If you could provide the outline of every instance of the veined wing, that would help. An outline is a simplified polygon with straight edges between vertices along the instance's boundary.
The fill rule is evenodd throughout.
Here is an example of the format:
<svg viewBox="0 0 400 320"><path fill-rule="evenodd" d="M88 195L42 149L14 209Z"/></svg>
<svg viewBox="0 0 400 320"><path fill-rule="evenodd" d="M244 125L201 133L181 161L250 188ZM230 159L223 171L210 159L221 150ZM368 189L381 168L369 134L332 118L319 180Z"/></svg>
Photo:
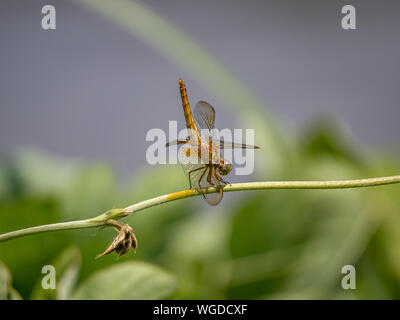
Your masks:
<svg viewBox="0 0 400 320"><path fill-rule="evenodd" d="M198 154L198 148L190 145L183 146L179 149L178 156L178 160L183 169L185 174L189 181L189 185L192 189L198 186L198 182L200 178L201 171L200 169L205 167L205 163L202 163L200 158Z"/></svg>
<svg viewBox="0 0 400 320"><path fill-rule="evenodd" d="M186 140L174 140L167 143L166 146L167 147L175 145L185 144L189 143L190 140L188 139Z"/></svg>
<svg viewBox="0 0 400 320"><path fill-rule="evenodd" d="M217 172L215 170L213 166L203 162L201 160L196 153L198 148L190 146L182 146L179 152L179 160L183 169L185 174L189 181L189 185L191 189L195 189L200 191L207 188L212 186L216 187L220 187L220 183L216 177ZM223 194L220 188L217 193L202 194L205 201L211 205L217 205L221 201Z"/></svg>
<svg viewBox="0 0 400 320"><path fill-rule="evenodd" d="M222 149L260 149L258 148L260 147L251 145L236 143L228 141L220 140L219 143L219 148Z"/></svg>
<svg viewBox="0 0 400 320"><path fill-rule="evenodd" d="M166 142L166 147L169 147L175 145L189 144L190 142L190 145L198 147L199 146L199 142L197 139L196 134L191 134L191 132L188 133L190 133L190 137L188 137L185 139L181 139L173 140L167 143ZM200 139L200 143L201 145L201 141Z"/></svg>
<svg viewBox="0 0 400 320"><path fill-rule="evenodd" d="M216 171L215 167L213 166L208 165L204 174L200 180L200 183L201 189L205 189L209 187L215 187L218 189L217 192L213 193L202 193L202 195L205 201L209 204L213 206L219 204L222 199L223 195L222 187L220 182L219 181L216 177L217 172Z"/></svg>
<svg viewBox="0 0 400 320"><path fill-rule="evenodd" d="M204 101L199 101L196 105L194 111L194 117L195 121L199 128L197 129L206 129L210 130L214 129L215 121L215 111L213 107L208 103Z"/></svg>
<svg viewBox="0 0 400 320"><path fill-rule="evenodd" d="M229 141L221 140L217 143L217 147L220 149L260 149L260 147L252 145L243 144L231 142ZM188 140L177 140L171 141L166 144L166 148L167 147L174 145L186 144L189 143L190 139L186 139Z"/></svg>
<svg viewBox="0 0 400 320"><path fill-rule="evenodd" d="M204 101L199 101L196 105L194 111L194 118L201 136L202 142L210 145L210 148L213 144L213 148L217 148L218 144L219 137L216 130L214 129L215 123L215 111L213 107L208 103ZM212 140L212 144L210 143Z"/></svg>

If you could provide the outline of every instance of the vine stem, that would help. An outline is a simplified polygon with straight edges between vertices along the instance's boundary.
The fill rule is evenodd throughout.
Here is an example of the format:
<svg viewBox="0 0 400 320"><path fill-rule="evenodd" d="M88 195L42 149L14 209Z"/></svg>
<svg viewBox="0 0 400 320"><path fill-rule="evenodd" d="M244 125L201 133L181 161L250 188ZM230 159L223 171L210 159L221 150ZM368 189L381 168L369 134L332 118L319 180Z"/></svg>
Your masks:
<svg viewBox="0 0 400 320"><path fill-rule="evenodd" d="M212 193L217 191L213 187L201 191L195 190L185 190L164 195L136 203L124 208L116 209L112 209L96 217L82 220L44 225L37 226L6 233L0 235L0 242L2 242L13 239L33 234L55 231L101 227L107 225L107 221L111 219L119 219L127 216L133 213L158 205L175 200L201 195L203 193ZM400 175L392 176L351 180L311 181L278 181L260 182L238 183L226 185L223 189L224 192L278 189L334 189L355 188L376 186L400 183Z"/></svg>

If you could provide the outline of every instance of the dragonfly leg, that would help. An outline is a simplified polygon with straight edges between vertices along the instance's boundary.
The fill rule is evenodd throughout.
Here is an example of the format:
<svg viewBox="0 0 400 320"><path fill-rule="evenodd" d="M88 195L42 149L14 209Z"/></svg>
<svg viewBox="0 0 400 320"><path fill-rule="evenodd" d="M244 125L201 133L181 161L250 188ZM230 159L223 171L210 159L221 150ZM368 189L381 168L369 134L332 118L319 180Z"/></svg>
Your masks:
<svg viewBox="0 0 400 320"><path fill-rule="evenodd" d="M199 182L198 180L199 188L202 189L201 184L200 184L202 179L203 179L205 173L207 172L208 166L204 166L203 168L205 168L200 177Z"/></svg>
<svg viewBox="0 0 400 320"><path fill-rule="evenodd" d="M216 187L215 183L212 182L211 179L213 173L213 169L211 166L211 170L210 168L207 178L207 181L211 186Z"/></svg>
<svg viewBox="0 0 400 320"><path fill-rule="evenodd" d="M222 179L222 177L219 177L220 180L218 180L226 185L231 184L231 183Z"/></svg>
<svg viewBox="0 0 400 320"><path fill-rule="evenodd" d="M221 199L223 195L222 186L220 183L221 182L225 183L224 182L221 177L220 178L216 171L215 169L212 173L210 172L208 178L208 182L214 186L217 190L219 192ZM214 176L214 177L218 183L218 186L213 183L212 184L211 178L211 174L215 175Z"/></svg>
<svg viewBox="0 0 400 320"><path fill-rule="evenodd" d="M230 184L230 183L222 179L222 178L219 174L218 175L216 171L214 174L214 176L216 179L216 180L225 184Z"/></svg>
<svg viewBox="0 0 400 320"><path fill-rule="evenodd" d="M208 174L207 178L207 182L213 187L215 187L222 197L222 187L220 183L219 182L223 179L218 179L218 176L214 167L211 167L211 168ZM218 183L218 185L212 182L211 177L212 179L212 175L214 175L214 177Z"/></svg>
<svg viewBox="0 0 400 320"><path fill-rule="evenodd" d="M190 185L190 189L192 189L191 174L194 172L202 169L206 167L204 166L202 167L200 167L189 171L188 174L189 181Z"/></svg>
<svg viewBox="0 0 400 320"><path fill-rule="evenodd" d="M198 181L199 189L202 189L201 184L201 180L203 179L204 175L206 172L208 168L206 165L205 168L201 175L199 180Z"/></svg>

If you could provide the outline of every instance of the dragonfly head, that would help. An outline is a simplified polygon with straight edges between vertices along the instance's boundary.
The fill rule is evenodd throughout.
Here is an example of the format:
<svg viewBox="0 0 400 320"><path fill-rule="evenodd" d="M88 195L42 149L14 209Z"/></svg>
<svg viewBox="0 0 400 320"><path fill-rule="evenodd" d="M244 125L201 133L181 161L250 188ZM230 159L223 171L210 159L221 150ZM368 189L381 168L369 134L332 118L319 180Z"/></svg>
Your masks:
<svg viewBox="0 0 400 320"><path fill-rule="evenodd" d="M232 169L232 164L226 160L225 160L219 165L218 170L221 175L226 175L230 173Z"/></svg>

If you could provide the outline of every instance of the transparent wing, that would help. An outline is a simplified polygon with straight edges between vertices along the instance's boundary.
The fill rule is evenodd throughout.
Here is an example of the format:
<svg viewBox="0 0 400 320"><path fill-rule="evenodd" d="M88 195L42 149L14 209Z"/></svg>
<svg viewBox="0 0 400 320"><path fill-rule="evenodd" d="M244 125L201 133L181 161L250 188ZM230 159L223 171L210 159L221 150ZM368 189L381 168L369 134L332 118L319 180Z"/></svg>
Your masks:
<svg viewBox="0 0 400 320"><path fill-rule="evenodd" d="M219 187L220 183L216 177L216 173L213 166L201 162L196 153L197 147L183 146L179 151L179 160L182 167L189 181L190 188L198 190L205 189L212 186ZM205 201L211 205L217 205L221 201L223 194L221 188L217 193L203 194Z"/></svg>
<svg viewBox="0 0 400 320"><path fill-rule="evenodd" d="M186 144L189 143L189 139L187 140L174 140L167 143L166 146L167 147L174 145Z"/></svg>
<svg viewBox="0 0 400 320"><path fill-rule="evenodd" d="M220 140L219 143L219 149L260 149L258 148L260 147L251 145L236 143L228 141Z"/></svg>
<svg viewBox="0 0 400 320"><path fill-rule="evenodd" d="M197 129L206 129L211 130L214 128L215 122L215 111L213 107L211 105L204 101L199 101L196 105L194 111L194 118L196 123L199 128Z"/></svg>
<svg viewBox="0 0 400 320"><path fill-rule="evenodd" d="M197 147L192 146L188 145L189 146L182 146L179 150L178 156L178 160L182 167L189 181L189 187L193 189L199 188L198 182L200 181L201 176L203 169L201 168L205 169L205 164L201 163L201 159L198 156L198 152Z"/></svg>
<svg viewBox="0 0 400 320"><path fill-rule="evenodd" d="M216 177L217 171L216 173L215 167L211 166L207 166L205 173L202 177L200 181L200 185L202 189L204 188L213 187L217 187L218 189L216 193L211 193L207 194L203 193L203 197L207 203L213 206L219 204L222 199L223 195L223 193L221 185L219 181Z"/></svg>

